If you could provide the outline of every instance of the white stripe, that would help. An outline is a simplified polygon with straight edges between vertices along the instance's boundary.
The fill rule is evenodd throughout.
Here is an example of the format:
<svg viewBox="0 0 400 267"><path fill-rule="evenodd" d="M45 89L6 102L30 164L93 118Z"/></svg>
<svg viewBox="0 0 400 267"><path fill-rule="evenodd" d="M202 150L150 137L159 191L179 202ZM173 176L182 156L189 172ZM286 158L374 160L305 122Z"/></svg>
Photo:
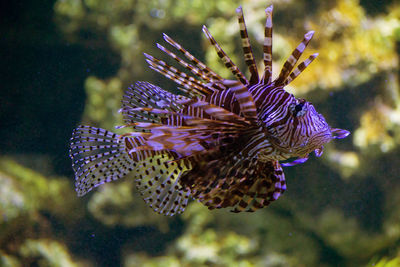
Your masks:
<svg viewBox="0 0 400 267"><path fill-rule="evenodd" d="M270 37L265 37L264 40L264 46L271 46L272 44L272 38Z"/></svg>
<svg viewBox="0 0 400 267"><path fill-rule="evenodd" d="M287 63L288 61L293 67L297 61L297 60L293 55L289 55L291 56L287 59Z"/></svg>
<svg viewBox="0 0 400 267"><path fill-rule="evenodd" d="M300 43L297 48L297 51L298 49L301 54L304 50L305 50L306 46L304 43Z"/></svg>

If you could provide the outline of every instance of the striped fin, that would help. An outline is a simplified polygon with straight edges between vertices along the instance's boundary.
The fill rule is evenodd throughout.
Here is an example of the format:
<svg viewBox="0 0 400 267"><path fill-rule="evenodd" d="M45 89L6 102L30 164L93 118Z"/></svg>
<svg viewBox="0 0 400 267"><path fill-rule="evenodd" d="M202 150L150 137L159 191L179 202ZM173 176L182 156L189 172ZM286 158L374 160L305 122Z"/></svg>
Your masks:
<svg viewBox="0 0 400 267"><path fill-rule="evenodd" d="M187 63L181 59L172 52L167 49L161 45L157 43L157 47L168 55L174 59L182 66L186 69L193 73L195 75L208 83L202 85L214 92L222 90L228 89L219 82L206 75L206 73L198 68L194 66Z"/></svg>
<svg viewBox="0 0 400 267"><path fill-rule="evenodd" d="M185 126L179 127L174 127L167 125L139 122L135 124L135 128L140 128L145 129L149 132L135 132L127 133L121 136L128 137L126 136L135 137L143 137L146 141L139 146L132 147L128 152L129 154L134 153L139 153L146 150L155 151L169 150L176 151L185 155L204 150L204 147L200 144L203 140L208 138L208 135L203 132L202 128Z"/></svg>
<svg viewBox="0 0 400 267"><path fill-rule="evenodd" d="M258 162L253 163L251 167L256 170L251 174L249 173L241 178L238 176L227 177L218 180L218 184L213 187L210 191L205 191L205 193L198 194L199 200L210 209L232 207L231 211L236 213L245 211L248 212L253 212L259 209L267 206L272 202L278 199L282 193L286 190L286 185L283 170L277 161L273 162L268 162L264 163Z"/></svg>
<svg viewBox="0 0 400 267"><path fill-rule="evenodd" d="M166 117L178 110L182 109L182 105L178 103L181 102L188 101L188 98L178 95L173 94L147 82L136 82L134 86L130 86L125 92L122 101L122 106L121 110L125 124L124 126L118 126L115 128L120 128L132 126L135 130L134 123L139 122L144 122L161 123L162 118ZM165 112L155 112L155 110L160 110L161 108Z"/></svg>
<svg viewBox="0 0 400 267"><path fill-rule="evenodd" d="M188 119L187 122L190 126L173 127L173 126L158 124L142 122L135 123L134 128L147 130L147 132L133 132L122 135L122 137L142 137L145 141L140 145L132 147L128 152L129 154L138 153L149 150L154 151L168 150L175 151L186 156L198 153L206 150L214 146L227 136L234 137L239 135L241 131L245 131L249 128L242 124L236 124L232 122L195 118L193 119Z"/></svg>
<svg viewBox="0 0 400 267"><path fill-rule="evenodd" d="M183 186L191 188L192 196L210 209L215 209L231 207L233 212L239 212L243 211L252 212L258 209L269 205L270 202L277 200L286 189L284 174L282 169L278 161L273 161L263 162L252 156L249 157L239 152L241 150L234 149L229 154L225 156L217 154L204 159L194 166L192 172L186 174L182 179Z"/></svg>
<svg viewBox="0 0 400 267"><path fill-rule="evenodd" d="M163 36L165 41L172 45L173 46L182 53L183 53L185 57L204 73L204 75L208 77L211 81L215 80L217 81L222 80L224 79L196 58L180 45L167 35L164 32Z"/></svg>
<svg viewBox="0 0 400 267"><path fill-rule="evenodd" d="M167 135L163 135L161 140L147 140L143 146L137 147L128 153L139 153L147 150L156 151L161 151L165 150L174 151L179 153L185 156L187 156L198 153L204 151L204 148L201 143L196 140L192 140L188 138L187 139L183 139L179 137L173 136L168 140Z"/></svg>
<svg viewBox="0 0 400 267"><path fill-rule="evenodd" d="M257 178L253 179L247 177L241 180L236 188L232 190L239 190L235 194L241 198L235 205L231 211L236 213L244 211L249 212L253 212L259 209L267 206L272 202L278 199L286 189L284 173L278 161L274 161L260 164L256 167L260 168L257 173L253 175Z"/></svg>
<svg viewBox="0 0 400 267"><path fill-rule="evenodd" d="M243 118L237 115L217 106L208 103L200 101L200 104L196 102L196 104L192 107L199 107L205 110L209 115L222 120L209 119L191 116L159 109L147 108L131 108L132 112L137 111L158 114L165 114L175 116L184 119L185 124L191 126L196 125L196 126L208 124L213 125L218 125L234 127L238 127L249 126L249 123ZM188 131L207 131L207 128L196 128L184 126L176 126L167 124L163 124L151 122L135 122L121 126L117 126L116 128L132 127L135 129L146 129L148 130L153 129L157 130L166 129L177 132ZM148 136L148 132L147 131L143 132L136 132L124 134L121 136ZM206 106L199 106L202 102Z"/></svg>
<svg viewBox="0 0 400 267"><path fill-rule="evenodd" d="M272 36L273 28L272 19L273 9L273 5L272 5L265 9L266 16L266 20L264 38L263 51L264 57L263 55L265 69L264 70L263 80L263 84L266 85L271 83L272 75Z"/></svg>
<svg viewBox="0 0 400 267"><path fill-rule="evenodd" d="M194 108L199 108L209 115L219 120L237 122L245 122L245 119L233 113L228 110L218 106L209 103L209 102L198 100L200 99L195 99L194 101L188 102L185 104Z"/></svg>
<svg viewBox="0 0 400 267"><path fill-rule="evenodd" d="M255 60L251 45L249 40L246 26L242 8L240 5L236 10L237 15L240 28L240 34L242 41L242 46L244 53L244 58L247 65L249 69L250 75L251 73L250 80L250 86L259 82L258 70L257 69Z"/></svg>
<svg viewBox="0 0 400 267"><path fill-rule="evenodd" d="M180 58L175 54L167 49L163 46L157 43L157 47L168 55L174 59L182 66L186 69L188 70L201 79L210 83L212 82L210 78L204 72L198 68L190 64L189 64Z"/></svg>
<svg viewBox="0 0 400 267"><path fill-rule="evenodd" d="M308 156L302 158L298 158L290 162L280 164L283 166L286 167L294 166L296 165L305 163L308 159ZM320 149L316 149L315 152L318 157L322 155L323 147Z"/></svg>
<svg viewBox="0 0 400 267"><path fill-rule="evenodd" d="M157 213L172 216L183 212L187 205L190 196L190 192L182 187L179 182L180 176L186 171L190 170L191 166L187 161L175 160L175 156L168 152L164 152L140 162L136 171L136 185L145 202Z"/></svg>
<svg viewBox="0 0 400 267"><path fill-rule="evenodd" d="M141 150L135 151L134 152L135 148L145 145L146 141L144 137L140 135L139 135L135 137L126 137L120 136L120 140L121 138L125 143L125 149L131 159L135 162L134 164L135 168L137 165L136 163L142 161L146 159L154 156L158 154L159 152L151 150ZM147 133L145 134L149 134L151 133Z"/></svg>
<svg viewBox="0 0 400 267"><path fill-rule="evenodd" d="M313 36L314 35L314 31L310 31L304 35L304 39L292 53L286 61L283 66L281 72L276 80L275 84L278 85L282 84L287 78L290 73L296 64L298 60L304 51L309 42Z"/></svg>
<svg viewBox="0 0 400 267"><path fill-rule="evenodd" d="M154 113L150 113L145 109L149 109L148 107L144 108L137 108L143 105L153 105L149 100L147 104L142 102L143 100L141 95L130 88L128 90L124 95L122 101L122 107L120 110L122 113L124 121L128 125L134 122L148 122L159 123L161 122L161 118L160 114ZM120 125L115 128L122 128ZM166 109L167 113L169 111Z"/></svg>
<svg viewBox="0 0 400 267"><path fill-rule="evenodd" d="M234 122L226 121L221 121L213 119L193 118L194 119L189 119L186 121L187 125L198 127L198 133L202 136L206 136L206 134L210 135L231 134L239 133L242 131L246 130L248 126L247 124L239 124Z"/></svg>
<svg viewBox="0 0 400 267"><path fill-rule="evenodd" d="M332 138L335 139L342 139L346 137L350 134L350 131L343 129L335 128L331 128Z"/></svg>
<svg viewBox="0 0 400 267"><path fill-rule="evenodd" d="M283 83L283 87L287 85L300 75L306 68L318 55L318 53L316 53L312 55L307 59L298 65L286 79Z"/></svg>
<svg viewBox="0 0 400 267"><path fill-rule="evenodd" d="M223 61L228 69L229 68L236 77L238 82L228 80L224 80L223 83L224 85L229 87L232 92L234 92L235 96L238 101L240 106L240 110L246 118L253 120L257 119L257 112L256 107L251 94L246 87L249 83L247 80L237 67L226 54L218 44L212 36L206 27L207 26L203 26L203 31L209 40L216 50L218 55Z"/></svg>
<svg viewBox="0 0 400 267"><path fill-rule="evenodd" d="M120 136L106 130L98 128L86 126L78 126L73 132L70 145L69 155L72 160L72 164L75 174L75 185L78 196L82 196L96 187L107 182L121 178L132 170L134 163L126 152L124 142L120 140Z"/></svg>
<svg viewBox="0 0 400 267"><path fill-rule="evenodd" d="M131 108L127 111L135 112L139 112L151 115L173 115L182 117L186 118L190 118L192 117L181 113L179 113L167 110L168 109L161 109L146 107L137 107L135 108ZM147 120L146 122L150 122L155 123L155 122Z"/></svg>
<svg viewBox="0 0 400 267"><path fill-rule="evenodd" d="M155 67L150 64L149 68L150 67L153 70L159 73L169 79L180 85L183 85L184 87L185 88L179 87L179 90L183 93L187 94L190 97L195 97L199 96L199 95L198 91L197 91L189 86L189 85L184 82L186 81L182 81L182 78L164 68L159 68Z"/></svg>
<svg viewBox="0 0 400 267"><path fill-rule="evenodd" d="M228 85L230 89L234 94L236 99L238 100L240 108L240 112L242 112L245 118L252 120L258 119L257 118L257 112L255 104L252 95L248 90L247 87L237 81L232 84ZM225 80L226 83L229 80Z"/></svg>
<svg viewBox="0 0 400 267"><path fill-rule="evenodd" d="M217 52L218 55L222 60L227 68L231 70L232 73L237 79L239 81L245 86L249 84L249 83L245 77L240 71L238 68L232 61L228 56L222 49L212 36L205 25L204 24L202 29L207 38L214 47Z"/></svg>
<svg viewBox="0 0 400 267"><path fill-rule="evenodd" d="M181 80L178 76L164 69L156 68L154 66L150 65L149 67L153 70L159 73L169 79L174 81L176 83L184 86L183 88L181 87L178 88L181 92L186 94L190 97L195 97L199 96L199 93L194 89L189 86L183 82Z"/></svg>
<svg viewBox="0 0 400 267"><path fill-rule="evenodd" d="M189 95L193 95L193 93L206 95L212 93L213 91L207 87L197 80L180 71L161 60L159 60L145 53L146 60L152 69L156 71L170 79L186 88Z"/></svg>
<svg viewBox="0 0 400 267"><path fill-rule="evenodd" d="M189 99L183 96L174 94L163 89L148 82L136 82L134 86L131 86L126 90L122 100L122 104L121 113L126 109L141 107L145 107L162 108L171 111L176 111L181 109L183 107L178 103Z"/></svg>

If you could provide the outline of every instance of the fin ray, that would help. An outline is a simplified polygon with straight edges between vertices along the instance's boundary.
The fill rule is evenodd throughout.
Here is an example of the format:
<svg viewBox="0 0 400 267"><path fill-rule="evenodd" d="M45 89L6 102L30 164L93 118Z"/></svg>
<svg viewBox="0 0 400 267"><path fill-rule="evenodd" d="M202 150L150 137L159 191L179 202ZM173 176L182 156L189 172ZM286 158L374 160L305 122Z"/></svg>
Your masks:
<svg viewBox="0 0 400 267"><path fill-rule="evenodd" d="M290 74L285 80L283 83L284 86L288 85L290 83L302 73L307 67L318 55L318 53L316 53L312 55L307 59L298 65Z"/></svg>
<svg viewBox="0 0 400 267"><path fill-rule="evenodd" d="M224 79L196 58L180 45L167 35L163 33L164 40L181 52L189 61L201 70L204 74L205 75L209 77L211 81L217 81L222 80Z"/></svg>
<svg viewBox="0 0 400 267"><path fill-rule="evenodd" d="M272 73L272 38L273 26L272 21L273 7L272 5L265 9L266 17L265 29L264 36L263 53L264 67L265 67L263 76L262 80L264 85L267 85L271 83Z"/></svg>
<svg viewBox="0 0 400 267"><path fill-rule="evenodd" d="M226 54L215 40L204 24L203 27L203 31L207 38L214 47L217 52L218 55L224 63L225 65L232 73L237 79L239 81L245 86L249 84L248 80L245 77L238 68L232 61L227 54Z"/></svg>
<svg viewBox="0 0 400 267"><path fill-rule="evenodd" d="M254 56L248 35L242 8L240 5L240 7L236 9L236 11L240 28L240 34L242 41L242 46L244 54L244 58L249 70L251 76L250 79L250 86L259 82L259 79L258 72Z"/></svg>
<svg viewBox="0 0 400 267"><path fill-rule="evenodd" d="M294 49L292 53L289 57L284 64L280 73L278 77L275 81L275 84L278 85L282 84L287 78L296 64L298 60L304 51L309 42L312 38L314 34L314 31L310 31L304 35L304 38L300 44Z"/></svg>

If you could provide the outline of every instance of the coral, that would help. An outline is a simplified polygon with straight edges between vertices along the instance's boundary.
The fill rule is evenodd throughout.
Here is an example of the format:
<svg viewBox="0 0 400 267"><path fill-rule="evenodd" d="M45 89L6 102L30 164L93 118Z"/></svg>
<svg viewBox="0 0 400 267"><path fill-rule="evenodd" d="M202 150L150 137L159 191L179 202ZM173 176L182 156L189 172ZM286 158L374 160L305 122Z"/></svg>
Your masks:
<svg viewBox="0 0 400 267"><path fill-rule="evenodd" d="M164 232L168 231L168 221L167 217L159 215L152 210L148 208L138 193L134 188L134 182L131 178L116 184L109 184L108 186L102 187L96 192L93 195L90 199L88 206L89 212L97 219L106 225L112 227L120 225L127 227L133 227L149 225L156 225L160 230Z"/></svg>
<svg viewBox="0 0 400 267"><path fill-rule="evenodd" d="M170 244L165 255L156 257L152 257L143 253L135 253L128 251L125 257L125 266L158 266L164 260L170 264L165 266L176 266L177 262L186 266L231 266L235 265L242 266L307 266L316 265L318 261L318 256L316 252L317 244L303 232L291 223L289 219L272 212L258 215L257 219L242 215L239 220L233 216L238 214L227 214L222 211L211 212L200 204L192 202L182 216L185 222L186 230L177 240ZM283 240L290 240L290 242L280 242Z"/></svg>
<svg viewBox="0 0 400 267"><path fill-rule="evenodd" d="M65 245L58 243L60 242L45 239L33 240L29 239L24 242L20 248L19 252L21 256L27 264L31 265L44 266L63 266L76 267L80 265L71 258L67 249Z"/></svg>
<svg viewBox="0 0 400 267"><path fill-rule="evenodd" d="M243 266L256 266L257 258L248 258L258 246L257 241L232 232L218 231L209 227L198 233L187 232L184 234L170 246L168 255L156 257L150 257L146 254L128 253L125 259L125 266L207 266L211 265L216 266L230 266L234 265Z"/></svg>
<svg viewBox="0 0 400 267"><path fill-rule="evenodd" d="M39 211L45 211L53 214L65 220L74 220L82 216L82 209L78 204L73 191L70 186L70 182L64 178L48 178L27 168L20 165L14 161L8 158L0 158L0 183L1 187L0 202L1 221L6 223L25 214L31 215Z"/></svg>
<svg viewBox="0 0 400 267"><path fill-rule="evenodd" d="M89 77L85 83L85 87L88 97L83 116L83 122L87 124L94 124L107 129L111 129L118 125L122 125L122 116L120 116L118 112L122 97L122 86L121 81L117 78L110 79L109 81L103 81L95 77Z"/></svg>
<svg viewBox="0 0 400 267"><path fill-rule="evenodd" d="M0 265L6 267L18 267L22 266L22 265L17 258L18 257L11 256L6 254L1 251L0 252Z"/></svg>
<svg viewBox="0 0 400 267"><path fill-rule="evenodd" d="M301 79L296 79L292 85L297 95L317 88L327 90L342 88L344 85L353 87L367 81L379 72L396 68L398 64L396 54L396 33L399 29L400 21L398 14L400 8L394 5L387 15L374 18L367 17L358 0L338 0L335 6L321 8L317 12L307 15L305 22L301 23L280 25L277 27L285 27L286 31L278 32L274 31L273 49L275 55L279 55L278 63L273 67L278 71L286 58L298 44L299 36L310 30L315 30L315 36L306 52L306 54L320 53L318 58L309 69L301 75ZM236 18L232 16L230 20L223 18L215 19L209 29L228 55L236 55L231 58L236 63L241 56L239 42L234 43L230 40L237 38ZM250 19L246 21L251 34L257 42L253 42L253 48L257 50L262 46L263 38L262 22L265 18L263 13L258 11L264 8L265 2L252 2L245 10L246 14L251 14ZM214 69L219 69L220 63L212 47L207 49L207 60ZM294 11L290 8L280 4L275 6L276 10L273 14L278 14L285 11L280 9L287 8L289 13ZM304 8L304 3L298 3L300 9ZM295 13L295 17L305 15L302 13ZM258 61L261 67L261 56ZM295 35L293 28L297 31ZM322 77L320 80L315 77Z"/></svg>
<svg viewBox="0 0 400 267"><path fill-rule="evenodd" d="M395 258L388 260L387 258L383 258L376 263L372 263L371 266L380 267L395 267L400 265L400 258L398 257L399 258Z"/></svg>
<svg viewBox="0 0 400 267"><path fill-rule="evenodd" d="M318 40L315 48L320 54L318 62L311 72L306 73L294 86L302 89L306 85L310 88L317 86L325 89L336 88L343 85L354 86L369 80L378 72L392 69L397 66L394 32L398 27L400 20L393 15L399 7L395 7L391 9L389 15L384 17L368 18L360 5L358 0L339 0L334 8L318 13L315 19L307 22L308 26L316 31ZM323 79L315 79L315 77L323 77Z"/></svg>
<svg viewBox="0 0 400 267"><path fill-rule="evenodd" d="M376 97L374 101L362 115L360 119L360 127L354 132L354 144L366 153L378 154L388 152L396 148L400 143L400 82L398 77L394 73L386 74L385 82L379 90L383 93Z"/></svg>
<svg viewBox="0 0 400 267"><path fill-rule="evenodd" d="M32 170L22 166L10 159L4 157L0 159L0 214L1 218L0 223L0 246L5 250L0 252L0 266L27 266L32 264L36 261L41 266L78 266L70 259L70 255L64 244L58 241L49 239L31 240L27 238L46 237L51 236L53 229L51 222L46 216L52 217L55 220L61 221L66 225L72 224L77 220L83 217L83 207L79 206L77 200L68 180L66 178L54 177L46 177Z"/></svg>
<svg viewBox="0 0 400 267"><path fill-rule="evenodd" d="M353 260L353 264L357 265L368 260L388 245L393 243L398 237L393 236L389 237L384 234L386 233L378 234L366 233L362 230L360 228L357 222L354 218L345 218L341 212L336 210L326 210L318 219L316 224L314 224L314 231L325 241L327 245L333 248L343 257L349 259L350 264Z"/></svg>

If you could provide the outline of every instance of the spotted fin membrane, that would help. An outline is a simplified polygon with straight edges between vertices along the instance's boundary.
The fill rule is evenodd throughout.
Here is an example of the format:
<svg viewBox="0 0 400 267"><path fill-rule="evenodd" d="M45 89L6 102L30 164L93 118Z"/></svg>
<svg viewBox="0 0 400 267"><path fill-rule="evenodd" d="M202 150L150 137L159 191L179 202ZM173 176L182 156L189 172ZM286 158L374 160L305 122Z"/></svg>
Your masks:
<svg viewBox="0 0 400 267"><path fill-rule="evenodd" d="M136 179L137 188L146 203L157 213L168 215L173 215L181 213L184 211L187 205L190 195L189 191L182 188L179 182L180 176L186 171L191 168L182 161L174 161L174 157L166 153L161 153L138 163Z"/></svg>
<svg viewBox="0 0 400 267"><path fill-rule="evenodd" d="M70 145L70 156L72 160L72 165L75 172L76 181L75 185L78 196L82 196L96 187L102 184L121 178L133 170L133 161L126 152L124 142L119 141L120 136L116 134L103 129L87 126L78 126L73 132Z"/></svg>
<svg viewBox="0 0 400 267"><path fill-rule="evenodd" d="M79 126L74 130L71 140L70 156L72 160L76 178L76 189L78 196L82 196L101 184L122 178L128 173L132 173L135 179L137 188L144 200L156 212L167 215L179 214L184 211L190 196L189 192L181 187L179 183L179 177L191 167L189 162L182 160L176 160L177 154L170 151L157 151L135 150L135 148L143 146L146 142L142 136L128 137L116 134L103 129L87 126ZM140 108L160 107L172 111L178 108L177 99L184 100L186 98L174 95L148 83L139 82L128 89L122 102L122 111L126 124L139 120L144 121L159 122L164 114L158 115L151 114L146 111L141 111Z"/></svg>

